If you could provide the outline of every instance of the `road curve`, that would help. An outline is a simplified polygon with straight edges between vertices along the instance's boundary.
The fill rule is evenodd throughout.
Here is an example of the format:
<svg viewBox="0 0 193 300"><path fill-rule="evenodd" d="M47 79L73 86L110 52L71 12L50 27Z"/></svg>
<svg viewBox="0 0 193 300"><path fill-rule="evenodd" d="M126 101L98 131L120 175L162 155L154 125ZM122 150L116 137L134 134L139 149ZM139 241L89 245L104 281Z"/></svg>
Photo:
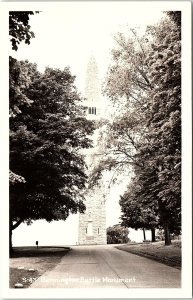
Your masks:
<svg viewBox="0 0 193 300"><path fill-rule="evenodd" d="M119 250L110 245L103 246L74 246L68 254L64 256L58 265L53 269L45 273L34 282L29 288L111 288L180 288L181 276L181 270L176 269L152 260Z"/></svg>

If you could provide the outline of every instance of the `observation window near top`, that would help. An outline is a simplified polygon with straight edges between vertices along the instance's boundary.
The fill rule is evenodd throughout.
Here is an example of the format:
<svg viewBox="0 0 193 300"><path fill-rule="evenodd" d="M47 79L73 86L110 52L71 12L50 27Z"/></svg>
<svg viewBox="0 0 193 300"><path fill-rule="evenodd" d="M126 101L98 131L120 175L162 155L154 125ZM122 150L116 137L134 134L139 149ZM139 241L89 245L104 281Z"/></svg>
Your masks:
<svg viewBox="0 0 193 300"><path fill-rule="evenodd" d="M93 114L96 115L96 107L89 107L88 112L89 114Z"/></svg>

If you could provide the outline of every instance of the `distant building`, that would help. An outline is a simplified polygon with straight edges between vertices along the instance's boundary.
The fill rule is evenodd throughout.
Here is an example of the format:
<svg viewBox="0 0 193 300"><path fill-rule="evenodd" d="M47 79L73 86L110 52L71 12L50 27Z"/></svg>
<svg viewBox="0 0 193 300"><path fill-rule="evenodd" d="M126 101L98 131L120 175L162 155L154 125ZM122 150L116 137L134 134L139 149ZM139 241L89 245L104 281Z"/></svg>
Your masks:
<svg viewBox="0 0 193 300"><path fill-rule="evenodd" d="M106 204L105 189L104 185L101 183L93 188L88 188L85 195L86 201L85 200L86 209L85 213L79 215L79 228L78 243L79 245L98 244L107 244L106 227ZM98 69L96 61L94 57L92 56L89 61L87 69L86 78L85 96L86 98L85 104L87 107L87 118L91 120L100 120L103 114L104 108L101 97L100 84L98 74ZM86 155L86 159L88 167L88 173L90 173L96 165L101 152L101 145L98 144L98 137L100 133L100 129L96 129L93 138L94 148L88 149Z"/></svg>

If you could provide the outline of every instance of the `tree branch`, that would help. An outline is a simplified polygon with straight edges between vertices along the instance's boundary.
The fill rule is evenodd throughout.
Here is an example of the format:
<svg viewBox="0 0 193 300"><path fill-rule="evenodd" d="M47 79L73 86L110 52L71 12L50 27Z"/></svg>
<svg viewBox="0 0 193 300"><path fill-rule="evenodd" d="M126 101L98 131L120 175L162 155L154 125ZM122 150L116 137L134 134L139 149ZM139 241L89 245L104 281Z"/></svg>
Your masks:
<svg viewBox="0 0 193 300"><path fill-rule="evenodd" d="M13 230L17 228L24 220L22 217L20 220L15 223L16 224L11 223L11 230Z"/></svg>

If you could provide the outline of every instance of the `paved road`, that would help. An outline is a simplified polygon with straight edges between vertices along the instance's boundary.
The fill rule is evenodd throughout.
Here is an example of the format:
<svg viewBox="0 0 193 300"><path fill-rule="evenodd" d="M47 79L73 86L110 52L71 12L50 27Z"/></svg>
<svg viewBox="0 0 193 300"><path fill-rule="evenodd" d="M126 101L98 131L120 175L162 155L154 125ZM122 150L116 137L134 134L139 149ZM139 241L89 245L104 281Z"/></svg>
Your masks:
<svg viewBox="0 0 193 300"><path fill-rule="evenodd" d="M152 260L119 250L109 245L104 246L75 246L67 255L63 257L60 263L53 269L45 273L32 284L30 288L101 288L176 288L180 287L181 272L177 269L165 265Z"/></svg>

